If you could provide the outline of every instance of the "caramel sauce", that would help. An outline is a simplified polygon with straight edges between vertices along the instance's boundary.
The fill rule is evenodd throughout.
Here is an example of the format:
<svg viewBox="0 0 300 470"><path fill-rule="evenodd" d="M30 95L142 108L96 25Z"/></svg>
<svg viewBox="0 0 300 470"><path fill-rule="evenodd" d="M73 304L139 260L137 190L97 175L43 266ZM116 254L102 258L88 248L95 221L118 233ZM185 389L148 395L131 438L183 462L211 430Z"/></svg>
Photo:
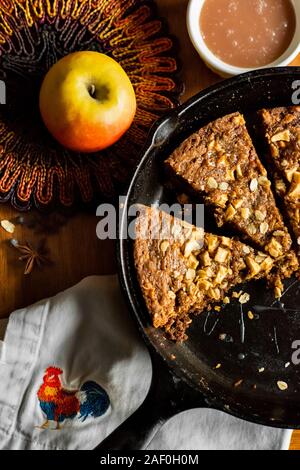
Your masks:
<svg viewBox="0 0 300 470"><path fill-rule="evenodd" d="M200 27L203 38L207 46L215 55L228 64L240 67L259 67L267 65L279 58L288 48L294 36L296 27L296 18L294 9L290 0L206 0L202 8L200 18Z"/></svg>

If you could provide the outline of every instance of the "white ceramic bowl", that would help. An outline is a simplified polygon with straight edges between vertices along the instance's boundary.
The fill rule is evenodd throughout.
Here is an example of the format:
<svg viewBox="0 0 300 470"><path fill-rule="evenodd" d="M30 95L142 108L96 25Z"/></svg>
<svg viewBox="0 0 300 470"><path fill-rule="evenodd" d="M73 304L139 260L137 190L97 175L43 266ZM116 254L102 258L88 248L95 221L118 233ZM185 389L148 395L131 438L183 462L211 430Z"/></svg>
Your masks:
<svg viewBox="0 0 300 470"><path fill-rule="evenodd" d="M187 26L189 35L192 43L199 54L206 64L210 68L215 72L224 77L229 77L250 71L255 69L258 67L248 68L243 68L230 65L218 58L207 46L201 33L199 24L201 11L205 0L190 0L187 9ZM289 65L296 57L300 52L300 0L291 0L296 12L296 28L294 37L288 49L275 61L260 68L283 66Z"/></svg>

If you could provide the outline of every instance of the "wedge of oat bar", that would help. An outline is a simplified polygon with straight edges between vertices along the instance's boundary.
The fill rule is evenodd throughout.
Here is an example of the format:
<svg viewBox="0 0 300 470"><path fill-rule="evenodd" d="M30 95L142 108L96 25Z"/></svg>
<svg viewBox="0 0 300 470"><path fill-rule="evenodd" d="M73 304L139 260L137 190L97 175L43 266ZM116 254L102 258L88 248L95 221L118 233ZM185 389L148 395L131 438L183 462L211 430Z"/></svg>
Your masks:
<svg viewBox="0 0 300 470"><path fill-rule="evenodd" d="M281 198L292 229L299 247L298 256L300 256L300 107L291 107L285 108L281 107L272 109L265 109L260 112L264 127L266 139L269 147L269 157L271 164L275 170L273 174L277 193Z"/></svg>
<svg viewBox="0 0 300 470"><path fill-rule="evenodd" d="M155 328L164 328L170 338L179 341L186 339L186 330L191 322L192 313L200 313L214 302L221 302L229 289L247 280L260 278L269 275L275 261L269 256L233 239L209 234L198 228L157 209L143 206L137 219L135 227L136 237L134 244L134 258L138 279L145 302L152 319Z"/></svg>
<svg viewBox="0 0 300 470"><path fill-rule="evenodd" d="M259 159L245 124L243 116L239 113L234 113L214 121L193 134L180 145L165 162L168 174L174 183L185 190L201 196L205 204L209 205L213 210L218 226L228 225L236 231L237 235L242 236L246 241L268 253L278 261L278 270L271 275L270 280L275 286L276 296L280 296L283 286L280 278L289 277L296 270L298 265L295 253L291 250L292 240L276 205L266 171Z"/></svg>

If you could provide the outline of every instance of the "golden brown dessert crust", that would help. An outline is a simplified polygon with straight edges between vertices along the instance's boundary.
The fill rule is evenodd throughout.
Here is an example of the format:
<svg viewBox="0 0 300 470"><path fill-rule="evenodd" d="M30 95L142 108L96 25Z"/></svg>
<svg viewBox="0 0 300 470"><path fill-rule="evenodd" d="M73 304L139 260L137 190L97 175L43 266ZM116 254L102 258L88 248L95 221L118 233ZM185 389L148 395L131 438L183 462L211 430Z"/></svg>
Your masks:
<svg viewBox="0 0 300 470"><path fill-rule="evenodd" d="M263 109L260 113L265 131L265 135L269 149L270 166L277 168L273 175L275 183L276 192L280 197L283 202L284 208L295 236L297 244L299 245L298 254L300 258L300 107L296 106L294 107L282 107L270 109Z"/></svg>
<svg viewBox="0 0 300 470"><path fill-rule="evenodd" d="M165 162L167 170L173 181L183 182L186 186L190 187L192 192L200 195L205 203L210 206L213 210L218 226L228 225L240 236L246 241L259 248L278 260L278 271L270 276L270 281L275 287L276 297L280 296L283 287L281 279L290 276L299 267L295 254L291 249L292 240L276 204L266 170L261 163L248 133L243 116L239 113L233 113L208 124L185 140L172 154Z"/></svg>
<svg viewBox="0 0 300 470"><path fill-rule="evenodd" d="M271 257L238 241L231 239L206 233L202 230L173 217L157 209L142 206L135 225L136 235L134 246L134 258L138 279L145 302L149 311L155 328L163 327L170 338L179 341L186 340L186 330L191 322L190 314L198 314L213 303L222 301L229 289L247 280L265 277L272 269L274 262Z"/></svg>

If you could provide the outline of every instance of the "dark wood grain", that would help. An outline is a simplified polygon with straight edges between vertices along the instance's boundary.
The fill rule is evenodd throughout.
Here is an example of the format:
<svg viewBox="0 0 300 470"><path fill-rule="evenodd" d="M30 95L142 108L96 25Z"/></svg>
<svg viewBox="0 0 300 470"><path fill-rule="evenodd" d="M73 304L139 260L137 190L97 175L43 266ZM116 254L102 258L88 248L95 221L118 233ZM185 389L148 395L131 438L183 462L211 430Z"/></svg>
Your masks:
<svg viewBox="0 0 300 470"><path fill-rule="evenodd" d="M34 230L18 224L13 235L9 234L0 227L0 241L1 245L0 258L0 270L2 278L0 301L0 317L6 317L15 309L26 306L45 297L51 296L73 285L86 276L97 274L109 274L116 271L115 262L114 241L99 241L96 236L96 227L98 220L97 216L80 212L67 220L65 224L57 227L57 232L48 234L39 224ZM48 257L51 263L40 269L34 269L30 275L24 275L24 263L19 260L20 253L10 245L9 241L13 236L21 243L29 242L36 246L40 240L45 239ZM13 219L19 214L9 206L3 205L0 209L0 219Z"/></svg>
<svg viewBox="0 0 300 470"><path fill-rule="evenodd" d="M96 236L97 216L80 211L74 216L69 218L65 224L61 226L58 223L56 233L36 233L31 229L18 225L13 236L21 242L28 241L36 244L41 238L45 237L52 264L27 276L23 274L24 264L18 260L18 252L9 245L8 241L12 236L0 228L0 241L1 245L0 254L1 292L0 297L0 318L6 317L15 309L26 306L45 297L53 295L76 283L86 276L96 274L107 274L115 272L116 268L113 241L99 241ZM185 19L187 0L157 0L160 14L168 19L170 26L170 30L179 40L182 65L182 76L186 89L182 99L184 100L206 87L221 79L207 68L193 48L189 40L186 28ZM8 205L0 205L0 219L13 219L20 214ZM294 432L291 449L300 449L300 432ZM293 64L300 65L300 56Z"/></svg>

